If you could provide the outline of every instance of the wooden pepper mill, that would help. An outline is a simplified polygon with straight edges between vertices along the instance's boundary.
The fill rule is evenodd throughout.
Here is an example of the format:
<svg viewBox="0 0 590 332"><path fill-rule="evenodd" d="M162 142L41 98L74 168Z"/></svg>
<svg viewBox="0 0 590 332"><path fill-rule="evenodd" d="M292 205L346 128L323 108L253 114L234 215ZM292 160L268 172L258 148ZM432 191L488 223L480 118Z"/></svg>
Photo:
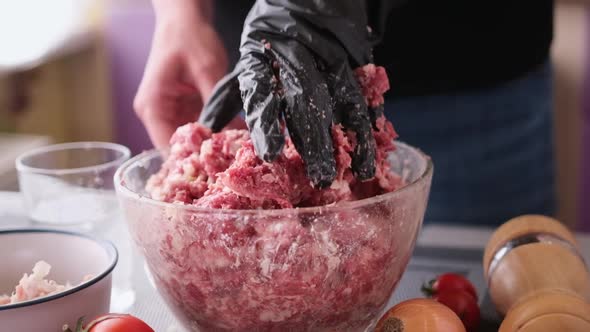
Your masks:
<svg viewBox="0 0 590 332"><path fill-rule="evenodd" d="M580 253L579 248L572 233L558 221L548 217L536 215L526 215L512 219L497 229L488 242L484 255L484 272L491 297L499 313L506 315L499 332L553 332L560 331L569 332L590 332L590 273Z"/></svg>

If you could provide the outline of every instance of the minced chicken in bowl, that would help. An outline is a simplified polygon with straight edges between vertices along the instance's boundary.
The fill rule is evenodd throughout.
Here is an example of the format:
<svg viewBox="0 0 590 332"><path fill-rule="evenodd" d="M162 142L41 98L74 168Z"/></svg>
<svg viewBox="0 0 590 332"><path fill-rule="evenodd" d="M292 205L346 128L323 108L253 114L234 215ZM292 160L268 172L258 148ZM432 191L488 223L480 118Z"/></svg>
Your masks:
<svg viewBox="0 0 590 332"><path fill-rule="evenodd" d="M44 261L38 261L32 269L32 273L30 274L25 273L16 286L11 295L4 294L0 294L0 306L28 301L56 294L65 291L74 287L68 282L64 285L61 284L53 280L47 279L51 269L51 265ZM93 276L91 275L86 275L81 282L89 281Z"/></svg>

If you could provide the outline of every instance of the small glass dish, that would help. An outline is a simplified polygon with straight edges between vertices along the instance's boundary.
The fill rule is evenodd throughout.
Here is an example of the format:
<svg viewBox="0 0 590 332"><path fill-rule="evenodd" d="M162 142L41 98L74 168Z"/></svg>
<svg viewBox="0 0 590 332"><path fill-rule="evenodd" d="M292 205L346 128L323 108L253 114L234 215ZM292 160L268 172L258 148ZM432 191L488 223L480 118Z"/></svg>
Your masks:
<svg viewBox="0 0 590 332"><path fill-rule="evenodd" d="M113 177L117 168L130 157L129 149L121 145L103 142L75 142L48 146L32 150L19 156L16 161L20 188L29 217L36 223L54 226L77 226L81 228L91 229L95 224L111 219L117 211L118 204L114 195Z"/></svg>

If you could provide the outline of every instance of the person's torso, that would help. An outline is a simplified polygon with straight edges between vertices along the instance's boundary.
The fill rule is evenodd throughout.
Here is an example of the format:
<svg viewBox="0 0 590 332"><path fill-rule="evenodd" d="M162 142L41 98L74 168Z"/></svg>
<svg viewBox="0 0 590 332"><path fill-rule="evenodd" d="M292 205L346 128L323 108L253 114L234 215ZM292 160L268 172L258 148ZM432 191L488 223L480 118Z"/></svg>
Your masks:
<svg viewBox="0 0 590 332"><path fill-rule="evenodd" d="M553 22L553 0L503 0L497 1L445 0L410 0L390 13L382 43L375 48L375 64L386 66L392 87L388 97L448 93L488 87L513 79L531 70L547 59L552 38ZM216 25L225 43L233 63L239 58L239 43L243 22L254 1L216 0Z"/></svg>

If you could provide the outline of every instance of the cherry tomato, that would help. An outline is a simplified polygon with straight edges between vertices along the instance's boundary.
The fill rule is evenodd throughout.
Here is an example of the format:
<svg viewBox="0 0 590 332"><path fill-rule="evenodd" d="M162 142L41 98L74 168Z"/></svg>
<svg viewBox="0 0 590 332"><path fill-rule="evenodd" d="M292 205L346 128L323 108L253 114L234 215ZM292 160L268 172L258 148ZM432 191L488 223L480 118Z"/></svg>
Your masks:
<svg viewBox="0 0 590 332"><path fill-rule="evenodd" d="M458 316L446 306L431 299L421 299L413 299L402 302L393 307L384 314L379 321L374 331L377 332L388 332L390 331L403 332L465 332L465 328Z"/></svg>
<svg viewBox="0 0 590 332"><path fill-rule="evenodd" d="M107 314L97 318L92 321L83 328L82 327L82 319L79 320L75 332L154 332L154 330L141 320L133 316L126 314ZM64 329L64 331L71 331L68 327L68 329Z"/></svg>
<svg viewBox="0 0 590 332"><path fill-rule="evenodd" d="M473 296L477 301L477 293L472 283L467 279L463 276L458 274L452 273L445 273L423 285L422 289L425 294L429 296L433 296L439 293L448 292L461 291L465 291Z"/></svg>
<svg viewBox="0 0 590 332"><path fill-rule="evenodd" d="M433 299L447 306L455 313L456 313L463 323L468 332L476 332L480 322L480 310L476 299L472 295L472 294L462 290L456 291L440 292L433 297Z"/></svg>

